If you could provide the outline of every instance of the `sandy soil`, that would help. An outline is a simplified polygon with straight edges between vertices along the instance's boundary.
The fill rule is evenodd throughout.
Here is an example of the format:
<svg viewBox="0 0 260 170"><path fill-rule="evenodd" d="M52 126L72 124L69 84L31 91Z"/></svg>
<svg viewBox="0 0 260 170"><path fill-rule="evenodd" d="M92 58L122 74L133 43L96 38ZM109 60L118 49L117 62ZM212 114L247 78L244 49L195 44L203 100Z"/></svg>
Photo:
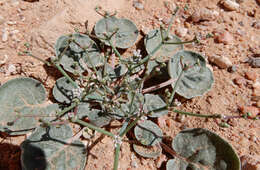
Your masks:
<svg viewBox="0 0 260 170"><path fill-rule="evenodd" d="M0 0L0 37L2 37L0 44L0 83L2 84L10 79L21 76L27 76L35 78L43 82L46 88L50 91L59 74L54 70L46 69L41 62L26 56L21 56L17 54L24 50L24 43L30 43L33 54L46 60L54 54L53 45L58 37L63 34L70 33L76 29L85 32L85 21L88 20L90 31L101 16L93 10L98 5L109 12L118 11L117 16L131 19L144 34L150 30L156 28L162 23L167 25L171 15L169 9L177 5L181 8L175 19L171 32L176 33L184 40L190 40L196 35L201 38L201 43L197 45L185 45L186 49L198 52L207 56L214 73L215 81L213 87L206 95L188 100L181 99L182 104L178 109L200 113L211 114L218 113L235 116L248 109L255 110L255 115L259 115L260 95L260 68L253 68L250 64L245 62L248 57L260 57L260 4L254 0L239 0L239 9L231 11L223 7L218 0L167 0L163 1L153 0L139 0L144 9L138 9L133 6L134 0L94 0L90 1L84 0L41 0L34 2L28 2L20 0ZM246 157L248 162L253 159L252 166L256 168L260 163L260 120L231 119L228 123L230 128L224 128L219 126L220 121L189 117L179 118L175 113L171 113L164 118L168 121L168 126L162 124L163 134L174 137L182 129L200 127L212 130L231 143L239 155ZM98 136L93 140L101 142L94 142L91 148L86 169L111 169L113 165L113 141L107 137ZM26 137L10 137L0 136L0 169L20 169L19 158L20 154L19 145ZM157 160L140 158L132 150L130 144L123 142L119 166L121 170L165 169L165 160L160 167ZM213 13L211 17L206 17L206 21L197 22L191 16L204 8ZM229 66L233 65L234 73L213 61L214 56L224 56L232 63L224 62ZM140 48L144 35L140 35L136 46L129 49L124 55L129 55L133 49Z"/></svg>

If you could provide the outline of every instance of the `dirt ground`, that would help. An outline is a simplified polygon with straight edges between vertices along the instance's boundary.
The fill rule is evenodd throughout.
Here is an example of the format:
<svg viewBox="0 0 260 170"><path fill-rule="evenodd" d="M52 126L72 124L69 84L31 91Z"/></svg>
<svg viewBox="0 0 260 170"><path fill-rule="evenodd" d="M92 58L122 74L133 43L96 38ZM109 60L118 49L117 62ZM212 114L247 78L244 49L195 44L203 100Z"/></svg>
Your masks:
<svg viewBox="0 0 260 170"><path fill-rule="evenodd" d="M100 6L105 10L112 12L117 11L117 16L131 19L144 34L153 29L158 28L161 23L167 25L171 16L170 9L179 5L180 9L175 18L171 32L180 36L182 40L191 40L195 35L201 37L201 43L197 45L192 44L186 45L185 49L196 51L207 57L213 70L215 81L212 89L202 97L196 97L190 100L181 99L182 104L179 109L203 114L213 114L218 113L235 116L249 109L255 116L260 114L260 68L255 68L245 62L248 57L260 57L260 6L258 0L240 0L236 3L240 6L235 10L229 10L219 3L219 0L139 0L141 6L135 7L136 3L132 0L42 0L31 2L19 0L0 0L0 47L0 84L4 83L10 79L21 76L28 76L40 80L50 92L55 81L60 75L54 70L46 69L41 62L27 56L18 55L24 48L25 43L30 43L33 54L45 60L54 55L53 45L58 37L63 34L72 33L75 29L84 32L86 28L84 22L88 20L88 28L91 30L96 22L102 17L94 11L95 6ZM199 127L211 130L230 142L239 155L244 157L247 163L256 169L260 170L260 120L233 119L228 121L229 127L225 129L218 124L222 122L215 120L206 120L201 118L187 117L179 117L173 112L164 117L168 124L160 124L165 135L174 137L181 129ZM97 136L94 143L90 149L86 169L97 169L101 170L112 169L113 165L113 141L108 137ZM129 143L123 143L120 158L119 169L125 170L164 169L167 158L160 157L161 160L145 159L135 155ZM21 169L19 161L20 152L19 145L26 136L8 137L0 136L0 169L7 170ZM209 17L198 16L204 21L198 21L190 16L204 9L211 12ZM134 46L123 55L129 55L133 49L139 48L143 41L142 33L137 42L138 46ZM214 61L215 56L225 57L224 67ZM233 66L231 70L226 67Z"/></svg>

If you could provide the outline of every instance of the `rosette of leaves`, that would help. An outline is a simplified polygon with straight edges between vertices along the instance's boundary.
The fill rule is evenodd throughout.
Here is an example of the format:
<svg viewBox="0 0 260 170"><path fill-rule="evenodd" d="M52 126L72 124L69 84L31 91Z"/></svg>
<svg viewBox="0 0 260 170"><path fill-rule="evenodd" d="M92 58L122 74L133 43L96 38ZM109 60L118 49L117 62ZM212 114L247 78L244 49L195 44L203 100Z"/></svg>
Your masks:
<svg viewBox="0 0 260 170"><path fill-rule="evenodd" d="M48 120L54 119L55 113L59 109L57 104L49 104L45 101L46 97L46 92L44 87L40 81L30 78L21 78L17 78L10 80L4 84L0 88L0 115L1 119L0 124L0 131L8 133L10 135L17 135L24 134L28 133L28 130L35 128L40 125L39 118L43 119Z"/></svg>
<svg viewBox="0 0 260 170"><path fill-rule="evenodd" d="M35 130L21 145L22 154L21 155L21 163L23 170L41 169L48 170L56 170L60 169L65 170L69 170L73 169L84 170L86 162L86 156L87 156L84 145L82 142L76 139L73 139L73 135L72 130L69 125L63 125L58 127L52 125L48 127L40 127Z"/></svg>
<svg viewBox="0 0 260 170"><path fill-rule="evenodd" d="M181 41L178 36L172 35L166 35L166 31L164 30L162 30L162 34L160 29L156 29L151 31L145 36L144 42L147 53L153 56L152 60L153 59L157 59L159 58L164 61L168 61L170 57L178 51L183 49L183 44L162 44L162 38L166 39L165 40L165 42L170 43L180 43ZM153 52L161 43L162 45L153 55ZM163 37L162 36L163 34Z"/></svg>
<svg viewBox="0 0 260 170"><path fill-rule="evenodd" d="M135 24L131 21L127 19L121 18L119 19L114 16L105 16L105 17L97 22L94 28L95 33L98 38L107 45L110 46L110 44L108 38L111 37L110 42L116 47L124 49L131 47L136 41L138 36L138 30Z"/></svg>
<svg viewBox="0 0 260 170"><path fill-rule="evenodd" d="M63 36L59 37L57 41L56 42L55 46L56 58L57 56L59 62L63 67L66 71L76 74L84 72L86 69L86 67L92 68L93 67L97 67L103 65L104 61L104 57L102 56L98 47L95 42L86 35L78 33L75 33L75 34Z"/></svg>
<svg viewBox="0 0 260 170"><path fill-rule="evenodd" d="M136 139L143 145L133 144L133 148L136 153L144 157L150 158L154 158L158 157L161 153L161 147L158 147L159 143L160 142L161 142L163 134L161 129L156 124L149 120L144 120L137 124L138 125L134 128L134 132Z"/></svg>
<svg viewBox="0 0 260 170"><path fill-rule="evenodd" d="M195 128L193 129L187 129L180 132L173 140L172 145L173 150L177 152L178 156L172 159L167 162L166 170L202 170L206 169L215 170L240 170L241 168L240 161L238 156L230 144L226 141L216 134L208 130L200 128Z"/></svg>
<svg viewBox="0 0 260 170"><path fill-rule="evenodd" d="M207 67L206 66L206 62L205 58L201 55L197 53L190 51L180 51L173 56L172 56L168 63L168 72L171 78L177 80L183 69L183 73L178 84L176 91L178 94L188 99L198 96L200 96L210 90L214 82L213 74L211 70ZM176 86L173 82L172 87Z"/></svg>

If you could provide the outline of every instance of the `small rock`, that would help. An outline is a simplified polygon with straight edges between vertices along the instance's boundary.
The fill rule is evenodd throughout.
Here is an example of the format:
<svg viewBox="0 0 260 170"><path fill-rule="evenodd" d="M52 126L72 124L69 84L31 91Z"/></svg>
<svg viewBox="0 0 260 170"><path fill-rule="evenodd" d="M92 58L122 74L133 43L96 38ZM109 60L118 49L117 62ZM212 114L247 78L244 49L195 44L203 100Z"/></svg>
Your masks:
<svg viewBox="0 0 260 170"><path fill-rule="evenodd" d="M252 66L254 68L260 68L260 57L251 57L247 59L249 60L245 61L251 65L249 66ZM256 55L260 55L260 54L254 54Z"/></svg>
<svg viewBox="0 0 260 170"><path fill-rule="evenodd" d="M2 42L6 42L8 40L9 32L5 27L3 30L2 38Z"/></svg>
<svg viewBox="0 0 260 170"><path fill-rule="evenodd" d="M210 10L206 8L202 8L195 10L195 11L191 16L191 18L193 22L206 21L214 20L219 16L219 12L212 10Z"/></svg>
<svg viewBox="0 0 260 170"><path fill-rule="evenodd" d="M244 78L240 77L237 77L234 79L234 83L240 87L240 88L245 85L246 85L246 80Z"/></svg>
<svg viewBox="0 0 260 170"><path fill-rule="evenodd" d="M134 1L133 4L134 7L138 10L143 10L144 8L143 4L142 3L138 1Z"/></svg>
<svg viewBox="0 0 260 170"><path fill-rule="evenodd" d="M243 170L260 170L260 164L256 159L251 156L243 155L243 157L242 155L240 159L241 161L241 165Z"/></svg>
<svg viewBox="0 0 260 170"><path fill-rule="evenodd" d="M220 2L227 10L234 11L239 9L239 4L234 1L230 0L223 0Z"/></svg>
<svg viewBox="0 0 260 170"><path fill-rule="evenodd" d="M0 15L0 25L4 23L5 21L4 17Z"/></svg>
<svg viewBox="0 0 260 170"><path fill-rule="evenodd" d="M155 161L156 167L159 168L161 167L162 163L166 161L167 160L165 155L163 154L161 154Z"/></svg>
<svg viewBox="0 0 260 170"><path fill-rule="evenodd" d="M251 106L239 106L239 109L243 115L244 114L250 113L249 119L250 118L255 118L259 113L259 109L257 107Z"/></svg>
<svg viewBox="0 0 260 170"><path fill-rule="evenodd" d="M233 73L237 71L237 66L236 65L232 65L232 66L228 68L228 71L231 73Z"/></svg>
<svg viewBox="0 0 260 170"><path fill-rule="evenodd" d="M258 100L256 104L257 107L260 108L260 100Z"/></svg>
<svg viewBox="0 0 260 170"><path fill-rule="evenodd" d="M0 66L6 63L7 59L8 59L8 55L4 55L4 58L0 60Z"/></svg>
<svg viewBox="0 0 260 170"><path fill-rule="evenodd" d="M18 24L17 23L16 21L8 21L7 24L11 26L14 25Z"/></svg>
<svg viewBox="0 0 260 170"><path fill-rule="evenodd" d="M181 37L185 37L187 34L188 30L189 29L180 27L175 30L176 35L180 36Z"/></svg>
<svg viewBox="0 0 260 170"><path fill-rule="evenodd" d="M251 95L256 96L260 96L260 82L258 81L256 81L253 85L253 94Z"/></svg>
<svg viewBox="0 0 260 170"><path fill-rule="evenodd" d="M260 29L260 21L257 21L253 23L252 26L257 29Z"/></svg>
<svg viewBox="0 0 260 170"><path fill-rule="evenodd" d="M177 115L176 120L177 121L181 123L184 122L185 118L185 116L181 114L179 115Z"/></svg>
<svg viewBox="0 0 260 170"><path fill-rule="evenodd" d="M226 45L229 44L231 44L233 41L233 36L227 31L223 31L223 32L216 34L215 38L218 43L222 43Z"/></svg>
<svg viewBox="0 0 260 170"><path fill-rule="evenodd" d="M213 56L209 56L208 59L210 62L215 64L220 68L224 69L232 66L232 62L227 57L223 56L211 55Z"/></svg>
<svg viewBox="0 0 260 170"><path fill-rule="evenodd" d="M166 118L162 116L158 118L157 119L157 123L160 128L162 128L166 127Z"/></svg>
<svg viewBox="0 0 260 170"><path fill-rule="evenodd" d="M245 73L245 77L246 79L255 81L256 80L258 76L257 72L251 71L249 71Z"/></svg>
<svg viewBox="0 0 260 170"><path fill-rule="evenodd" d="M7 70L6 74L8 75L12 75L17 73L16 66L13 64L9 64Z"/></svg>

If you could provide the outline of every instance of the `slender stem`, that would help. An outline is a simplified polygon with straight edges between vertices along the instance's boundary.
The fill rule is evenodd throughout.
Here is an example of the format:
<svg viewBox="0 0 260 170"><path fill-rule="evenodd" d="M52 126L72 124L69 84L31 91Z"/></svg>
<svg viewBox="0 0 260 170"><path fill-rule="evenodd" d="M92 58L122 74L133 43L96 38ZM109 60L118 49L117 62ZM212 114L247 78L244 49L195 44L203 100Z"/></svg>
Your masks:
<svg viewBox="0 0 260 170"><path fill-rule="evenodd" d="M184 72L184 69L182 68L181 72L174 86L171 96L170 95L169 106L171 106L172 105L174 96L176 92L178 85L181 79Z"/></svg>
<svg viewBox="0 0 260 170"><path fill-rule="evenodd" d="M63 75L64 76L66 77L75 88L78 88L78 86L71 78L62 68L58 63L54 62L54 64L57 68Z"/></svg>
<svg viewBox="0 0 260 170"><path fill-rule="evenodd" d="M115 151L114 163L114 167L113 170L117 170L118 168L119 159L120 149L120 144L116 144Z"/></svg>
<svg viewBox="0 0 260 170"><path fill-rule="evenodd" d="M192 116L198 117L209 118L221 118L223 117L219 114L205 115L201 114L197 114L189 112L182 111L180 110L174 109L173 112L180 114L182 114Z"/></svg>
<svg viewBox="0 0 260 170"><path fill-rule="evenodd" d="M179 9L179 7L176 7L176 8L173 13L170 19L170 22L168 28L166 32L166 39L168 36L173 23L173 20L176 14Z"/></svg>
<svg viewBox="0 0 260 170"><path fill-rule="evenodd" d="M86 122L78 119L72 120L73 123L76 123L83 126L87 127L91 129L96 130L96 131L109 136L114 138L115 135L110 132L107 131L101 128Z"/></svg>
<svg viewBox="0 0 260 170"><path fill-rule="evenodd" d="M161 88L165 87L175 82L177 80L175 79L170 79L160 84L147 88L142 90L143 95L145 93L146 93L157 90Z"/></svg>
<svg viewBox="0 0 260 170"><path fill-rule="evenodd" d="M65 108L61 111L56 114L57 118L60 118L62 116L67 112L71 110L77 106L78 106L79 102L73 102L71 105Z"/></svg>
<svg viewBox="0 0 260 170"><path fill-rule="evenodd" d="M26 51L23 53L34 58L40 61L49 66L51 66L51 63L40 58L34 55L27 51Z"/></svg>
<svg viewBox="0 0 260 170"><path fill-rule="evenodd" d="M130 122L132 123L128 126L127 127L119 136L121 137L125 135L130 129L131 131L131 129L135 124L136 126L136 124L140 119L143 115L142 113L141 115L136 118L133 122Z"/></svg>
<svg viewBox="0 0 260 170"><path fill-rule="evenodd" d="M71 42L71 38L70 40L69 38L68 43L64 49L58 56L58 62L64 54L65 54L68 49Z"/></svg>
<svg viewBox="0 0 260 170"><path fill-rule="evenodd" d="M186 44L191 43L196 41L194 38L193 40L181 42L170 42L164 41L163 44L173 44L171 45L177 44L175 45L182 44Z"/></svg>

